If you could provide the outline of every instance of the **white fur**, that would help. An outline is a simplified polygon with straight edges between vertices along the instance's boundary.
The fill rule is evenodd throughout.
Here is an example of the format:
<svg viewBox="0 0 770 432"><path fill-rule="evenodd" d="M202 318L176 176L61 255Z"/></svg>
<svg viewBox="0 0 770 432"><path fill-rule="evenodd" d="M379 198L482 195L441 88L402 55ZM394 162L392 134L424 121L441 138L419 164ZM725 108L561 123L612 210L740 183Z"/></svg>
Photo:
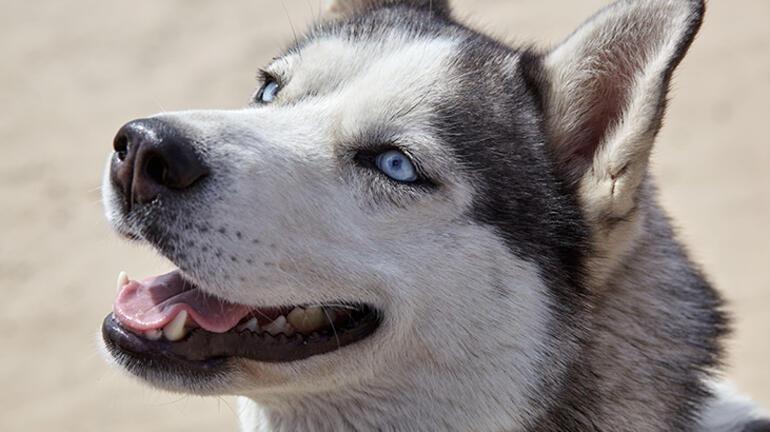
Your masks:
<svg viewBox="0 0 770 432"><path fill-rule="evenodd" d="M761 418L767 415L756 406L754 401L738 393L730 383L722 381L709 383L715 396L712 399L702 410L700 425L700 431L705 432L742 432L748 420Z"/></svg>

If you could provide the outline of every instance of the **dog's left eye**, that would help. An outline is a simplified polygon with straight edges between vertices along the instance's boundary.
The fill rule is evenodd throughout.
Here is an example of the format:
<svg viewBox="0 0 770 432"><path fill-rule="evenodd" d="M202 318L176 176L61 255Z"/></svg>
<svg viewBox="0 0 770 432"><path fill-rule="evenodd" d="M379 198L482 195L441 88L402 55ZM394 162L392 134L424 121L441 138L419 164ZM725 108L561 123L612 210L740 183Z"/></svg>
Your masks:
<svg viewBox="0 0 770 432"><path fill-rule="evenodd" d="M416 169L410 158L400 151L396 150L390 150L376 156L375 161L377 168L390 178L399 182L408 183L415 182L418 178Z"/></svg>
<svg viewBox="0 0 770 432"><path fill-rule="evenodd" d="M280 87L277 81L271 79L265 83L259 93L258 92L257 100L262 103L270 103L274 101L280 89Z"/></svg>

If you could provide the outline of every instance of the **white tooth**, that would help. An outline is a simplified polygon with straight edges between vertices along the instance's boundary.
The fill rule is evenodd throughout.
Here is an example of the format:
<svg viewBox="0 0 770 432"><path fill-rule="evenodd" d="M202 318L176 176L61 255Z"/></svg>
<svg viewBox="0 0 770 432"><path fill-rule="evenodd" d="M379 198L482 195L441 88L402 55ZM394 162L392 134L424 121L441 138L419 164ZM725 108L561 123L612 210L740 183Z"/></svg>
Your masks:
<svg viewBox="0 0 770 432"><path fill-rule="evenodd" d="M287 336L291 336L295 333L295 329L294 328L291 324L287 322L285 325L283 333Z"/></svg>
<svg viewBox="0 0 770 432"><path fill-rule="evenodd" d="M243 324L240 325L235 329L240 332L247 329L251 331L252 332L259 332L260 326L259 326L257 318L253 318Z"/></svg>
<svg viewBox="0 0 770 432"><path fill-rule="evenodd" d="M144 336L145 334L145 338L150 340L155 341L159 340L162 336L163 334L162 330L154 329L156 330L151 330L145 331Z"/></svg>
<svg viewBox="0 0 770 432"><path fill-rule="evenodd" d="M186 332L185 325L187 318L187 310L181 310L176 317L163 328L163 336L170 341L179 341L185 336Z"/></svg>
<svg viewBox="0 0 770 432"><path fill-rule="evenodd" d="M285 316L281 315L263 329L274 336L281 333L285 333L290 330L287 326L287 321Z"/></svg>
<svg viewBox="0 0 770 432"><path fill-rule="evenodd" d="M129 278L126 272L125 271L121 271L118 276L117 281L117 290L120 291L120 289L124 286L129 283Z"/></svg>
<svg viewBox="0 0 770 432"><path fill-rule="evenodd" d="M295 307L287 316L288 321L296 328L299 330L301 325L304 320L305 314L305 310L300 307Z"/></svg>
<svg viewBox="0 0 770 432"><path fill-rule="evenodd" d="M302 333L308 334L321 328L327 323L327 318L322 308L317 306L305 309L297 307L290 312L288 316L288 321L293 327L293 328Z"/></svg>

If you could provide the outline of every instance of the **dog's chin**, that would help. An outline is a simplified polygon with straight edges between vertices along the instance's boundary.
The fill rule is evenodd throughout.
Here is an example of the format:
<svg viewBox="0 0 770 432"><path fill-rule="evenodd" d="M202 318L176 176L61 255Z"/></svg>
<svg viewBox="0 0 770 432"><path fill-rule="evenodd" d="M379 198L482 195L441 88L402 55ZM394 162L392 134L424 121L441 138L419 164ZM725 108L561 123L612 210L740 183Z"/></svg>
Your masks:
<svg viewBox="0 0 770 432"><path fill-rule="evenodd" d="M221 361L217 366L204 369L190 365L184 366L165 361L154 361L149 358L137 355L120 348L104 336L102 331L101 340L101 350L106 361L144 383L161 390L172 392L198 395L203 396L215 396L232 394L233 384L233 378L236 374L237 368L232 360Z"/></svg>

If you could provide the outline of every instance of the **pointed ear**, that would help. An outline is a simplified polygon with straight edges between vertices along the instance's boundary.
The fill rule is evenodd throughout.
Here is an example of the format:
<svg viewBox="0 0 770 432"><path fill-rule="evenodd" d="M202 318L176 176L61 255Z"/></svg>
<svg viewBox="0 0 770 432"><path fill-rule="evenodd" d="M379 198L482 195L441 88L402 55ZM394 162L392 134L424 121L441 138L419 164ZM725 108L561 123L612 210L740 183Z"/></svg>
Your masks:
<svg viewBox="0 0 770 432"><path fill-rule="evenodd" d="M565 41L550 52L529 63L527 74L541 94L549 146L564 176L578 188L581 200L590 218L624 218L635 208L637 191L645 175L653 141L660 127L666 104L666 97L672 73L688 49L702 21L704 6L703 0L620 0L601 11L585 23Z"/></svg>
<svg viewBox="0 0 770 432"><path fill-rule="evenodd" d="M449 16L450 12L449 0L324 0L327 15L336 16L351 16L365 12L376 8L401 5L416 8L427 10L440 15Z"/></svg>

